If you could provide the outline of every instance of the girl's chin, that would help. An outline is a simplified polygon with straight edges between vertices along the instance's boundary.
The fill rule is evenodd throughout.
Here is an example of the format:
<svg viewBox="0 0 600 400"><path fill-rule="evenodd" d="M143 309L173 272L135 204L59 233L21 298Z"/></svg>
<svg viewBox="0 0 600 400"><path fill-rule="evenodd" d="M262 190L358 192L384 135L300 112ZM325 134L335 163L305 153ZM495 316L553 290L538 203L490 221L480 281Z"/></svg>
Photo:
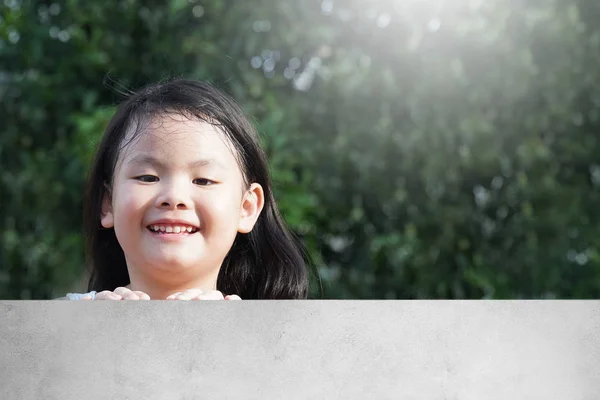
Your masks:
<svg viewBox="0 0 600 400"><path fill-rule="evenodd" d="M170 255L160 256L152 257L152 259L147 259L143 261L144 269L170 270L169 271L185 270L194 268L198 268L198 265L203 263L199 260L184 259L180 256Z"/></svg>

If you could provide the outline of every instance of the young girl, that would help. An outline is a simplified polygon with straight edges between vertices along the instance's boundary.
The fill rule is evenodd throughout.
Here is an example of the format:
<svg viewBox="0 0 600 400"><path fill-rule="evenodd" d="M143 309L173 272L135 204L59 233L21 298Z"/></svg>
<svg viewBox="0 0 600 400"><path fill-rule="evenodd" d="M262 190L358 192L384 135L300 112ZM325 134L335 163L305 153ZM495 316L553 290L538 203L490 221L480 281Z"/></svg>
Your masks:
<svg viewBox="0 0 600 400"><path fill-rule="evenodd" d="M120 105L108 126L94 159L87 185L84 218L88 258L92 267L87 294L67 294L70 299L142 300L156 299L302 299L307 297L308 279L302 247L297 239L286 229L273 197L266 158L259 145L257 133L238 106L226 95L205 83L180 79L150 86L133 95Z"/></svg>

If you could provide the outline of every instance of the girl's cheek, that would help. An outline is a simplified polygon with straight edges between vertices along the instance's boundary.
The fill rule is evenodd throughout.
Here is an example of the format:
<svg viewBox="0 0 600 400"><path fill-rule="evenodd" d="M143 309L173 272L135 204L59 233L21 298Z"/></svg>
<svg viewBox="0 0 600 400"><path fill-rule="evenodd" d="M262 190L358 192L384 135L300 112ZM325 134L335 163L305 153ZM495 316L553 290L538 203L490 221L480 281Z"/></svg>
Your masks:
<svg viewBox="0 0 600 400"><path fill-rule="evenodd" d="M224 227L230 225L235 216L235 212L234 212L230 201L226 201L224 196L219 198L214 199L212 198L204 197L195 202L195 211L204 227L210 231L214 230L217 231L222 231Z"/></svg>
<svg viewBox="0 0 600 400"><path fill-rule="evenodd" d="M236 213L236 203L230 199L231 198L225 195L223 196L207 199L201 206L205 214L211 214L214 218L218 216L219 220L220 219L231 217Z"/></svg>
<svg viewBox="0 0 600 400"><path fill-rule="evenodd" d="M131 190L125 190L121 192L119 197L116 202L118 208L120 208L122 213L130 215L140 211L147 206L152 204L150 196L145 196L133 187Z"/></svg>

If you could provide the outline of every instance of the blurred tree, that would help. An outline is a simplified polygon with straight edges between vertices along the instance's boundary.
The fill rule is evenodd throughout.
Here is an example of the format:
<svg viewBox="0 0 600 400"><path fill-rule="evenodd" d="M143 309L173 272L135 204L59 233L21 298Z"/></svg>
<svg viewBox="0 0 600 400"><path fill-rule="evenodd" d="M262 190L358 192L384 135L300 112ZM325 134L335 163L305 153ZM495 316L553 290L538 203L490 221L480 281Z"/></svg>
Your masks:
<svg viewBox="0 0 600 400"><path fill-rule="evenodd" d="M583 22L580 9L598 12L600 5L593 2L449 2L432 0L427 2L372 2L327 6L336 39L328 43L332 56L325 62L326 74L308 94L305 131L316 134L307 140L318 153L315 169L321 171L313 186L325 212L316 225L330 236L323 243L326 276L332 276L329 294L337 297L466 298L597 297L600 293L598 249L598 141L595 134L598 126L598 29Z"/></svg>

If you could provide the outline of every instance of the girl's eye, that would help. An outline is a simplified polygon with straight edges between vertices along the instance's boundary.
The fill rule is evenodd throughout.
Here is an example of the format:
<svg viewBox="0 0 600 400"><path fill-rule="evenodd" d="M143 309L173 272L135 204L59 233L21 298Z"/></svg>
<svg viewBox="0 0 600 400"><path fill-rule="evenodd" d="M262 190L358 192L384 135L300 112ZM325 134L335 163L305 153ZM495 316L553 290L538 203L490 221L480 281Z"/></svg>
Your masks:
<svg viewBox="0 0 600 400"><path fill-rule="evenodd" d="M193 180L193 183L197 185L204 186L208 186L213 184L214 182L210 180L203 178L198 178Z"/></svg>
<svg viewBox="0 0 600 400"><path fill-rule="evenodd" d="M158 181L158 177L151 175L143 175L136 178L134 179L136 179L143 182L149 183Z"/></svg>

